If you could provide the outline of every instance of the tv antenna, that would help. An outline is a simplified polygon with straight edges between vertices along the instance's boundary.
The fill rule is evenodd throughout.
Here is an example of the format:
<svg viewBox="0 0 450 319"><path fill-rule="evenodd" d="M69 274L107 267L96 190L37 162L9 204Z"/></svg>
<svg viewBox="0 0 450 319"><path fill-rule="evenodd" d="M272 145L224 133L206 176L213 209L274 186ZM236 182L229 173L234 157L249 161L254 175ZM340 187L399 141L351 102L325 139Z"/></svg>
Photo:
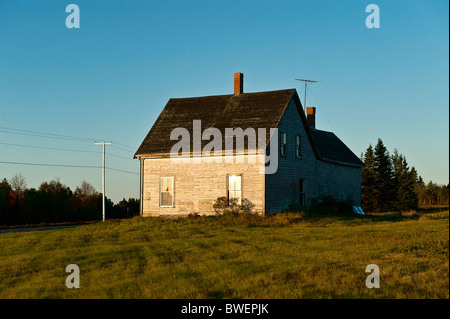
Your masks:
<svg viewBox="0 0 450 319"><path fill-rule="evenodd" d="M317 83L322 81L311 80L307 79L294 79L298 81L303 81L305 84L304 102L304 110L306 110L306 98L307 84L310 83Z"/></svg>

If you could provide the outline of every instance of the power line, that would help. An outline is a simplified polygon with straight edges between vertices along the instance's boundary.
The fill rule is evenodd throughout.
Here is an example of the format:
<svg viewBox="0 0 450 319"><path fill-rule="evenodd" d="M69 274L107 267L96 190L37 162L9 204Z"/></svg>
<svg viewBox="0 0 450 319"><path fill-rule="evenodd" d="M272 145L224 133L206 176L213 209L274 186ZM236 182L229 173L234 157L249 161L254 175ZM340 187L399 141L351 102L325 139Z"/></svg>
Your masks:
<svg viewBox="0 0 450 319"><path fill-rule="evenodd" d="M122 146L131 148L131 149L135 150L138 148L136 147L131 146L124 144L120 143L116 141L113 141L114 143Z"/></svg>
<svg viewBox="0 0 450 319"><path fill-rule="evenodd" d="M78 139L74 138L70 138L64 137L53 136L39 135L30 133L18 132L12 132L8 131L0 130L1 133L14 134L19 135L23 135L37 137L49 138L66 140L79 141L88 141L86 140Z"/></svg>
<svg viewBox="0 0 450 319"><path fill-rule="evenodd" d="M19 129L4 127L0 126L1 131L5 133L19 134L20 133L23 135L28 135L41 137L54 138L85 141L91 141L95 139L85 137L73 136L57 134L43 132L27 130ZM5 131L4 130L14 131L16 132L11 132Z"/></svg>
<svg viewBox="0 0 450 319"><path fill-rule="evenodd" d="M39 131L26 130L0 126L0 132L12 134L26 135L29 136L40 137L51 138L62 139L78 141L93 141L98 140L95 138L85 137L66 135L50 133ZM115 143L122 146L135 150L138 148L136 147L113 141ZM4 131L7 130L9 131Z"/></svg>
<svg viewBox="0 0 450 319"><path fill-rule="evenodd" d="M31 145L22 144L8 143L0 142L1 145L5 145L17 147L26 147L31 148L42 149L60 151L80 152L87 153L93 153L98 154L101 152L97 151L92 151L86 150L74 149L60 148L46 147ZM119 158L128 160L132 161L134 160L130 157L125 157L114 154L107 152L108 155Z"/></svg>
<svg viewBox="0 0 450 319"><path fill-rule="evenodd" d="M322 111L330 125L335 133L339 135L339 134L333 125L331 121L327 115L323 107L320 102L319 102L317 98L313 93L311 89L310 88L310 93L312 94L314 98L318 103L319 105L320 103L320 107L318 109Z"/></svg>
<svg viewBox="0 0 450 319"><path fill-rule="evenodd" d="M111 156L127 160L134 161L132 158L125 157L109 153L110 152L107 152L105 153Z"/></svg>
<svg viewBox="0 0 450 319"><path fill-rule="evenodd" d="M22 165L36 166L55 167L76 168L94 168L98 169L103 167L102 166L82 165L78 165L58 164L36 163L22 162L0 161L0 162L1 164ZM109 167L105 167L106 169L120 172L132 174L139 175L139 173L132 172Z"/></svg>
<svg viewBox="0 0 450 319"><path fill-rule="evenodd" d="M136 175L140 175L141 174L129 171L122 170L108 167L106 167L106 169L120 172L132 174Z"/></svg>
<svg viewBox="0 0 450 319"><path fill-rule="evenodd" d="M131 152L133 151L122 148L112 145L110 146L113 147L113 148L121 150L127 152Z"/></svg>
<svg viewBox="0 0 450 319"><path fill-rule="evenodd" d="M95 139L91 138L58 134L48 133L40 131L36 131L12 128L8 127L0 126L0 133L14 134L38 137L57 139L77 141L95 141ZM106 169L129 174L139 175L139 173L113 168L105 167L104 162L102 167L99 166L85 165L53 164L43 163L15 162L9 161L0 161L0 164L19 165L39 166L50 167L80 168L103 168L103 172ZM98 151L94 151L75 149L62 148L48 147L32 145L0 142L1 145L5 145L19 147L26 147L30 148L51 150L58 151L82 152L85 153L99 153ZM134 160L130 158L108 153L111 156L128 160ZM137 148L122 143L114 142L122 146L135 150ZM115 148L128 153L131 153L132 151L121 147L113 146ZM103 149L103 156L105 155L105 151ZM101 143L104 147L105 143Z"/></svg>
<svg viewBox="0 0 450 319"><path fill-rule="evenodd" d="M59 167L78 168L101 168L101 166L80 165L74 165L60 164L56 164L36 163L18 162L0 161L0 163L4 164L23 165L40 166L55 167Z"/></svg>
<svg viewBox="0 0 450 319"><path fill-rule="evenodd" d="M99 154L99 151L90 151L86 150L72 149L58 148L46 147L30 145L22 144L6 143L0 142L0 144L5 145L21 147L25 147L41 149L53 150L64 151L78 152L93 153Z"/></svg>

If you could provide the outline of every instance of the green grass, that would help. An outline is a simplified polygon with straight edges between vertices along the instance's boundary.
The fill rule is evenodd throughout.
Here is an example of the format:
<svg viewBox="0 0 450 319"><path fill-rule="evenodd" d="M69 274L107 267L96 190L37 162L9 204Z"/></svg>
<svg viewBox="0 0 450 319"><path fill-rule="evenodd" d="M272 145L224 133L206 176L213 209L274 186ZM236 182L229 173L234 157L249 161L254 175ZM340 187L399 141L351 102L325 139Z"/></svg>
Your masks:
<svg viewBox="0 0 450 319"><path fill-rule="evenodd" d="M12 234L0 234L0 298L308 298L449 298L449 216L448 211L412 214L408 216L305 216L298 214L281 214L269 217L202 217L173 220L154 218L139 218L86 225L75 228ZM366 276L365 269L368 264L377 264L380 269L380 289L368 289L365 285ZM80 268L80 289L68 289L65 285L67 264L77 264Z"/></svg>

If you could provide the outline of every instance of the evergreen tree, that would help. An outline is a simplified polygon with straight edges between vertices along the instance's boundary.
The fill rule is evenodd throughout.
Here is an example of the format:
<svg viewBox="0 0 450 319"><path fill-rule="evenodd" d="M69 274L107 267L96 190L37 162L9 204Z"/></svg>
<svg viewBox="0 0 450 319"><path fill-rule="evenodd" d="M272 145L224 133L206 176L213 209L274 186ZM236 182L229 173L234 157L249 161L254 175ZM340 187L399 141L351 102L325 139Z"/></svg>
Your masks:
<svg viewBox="0 0 450 319"><path fill-rule="evenodd" d="M418 205L418 199L417 195L415 191L415 186L417 178L417 171L409 169L405 156L399 153L396 148L392 156L393 169L394 173L393 188L395 201L394 206L397 210L403 211L413 209L417 209Z"/></svg>
<svg viewBox="0 0 450 319"><path fill-rule="evenodd" d="M375 147L374 154L374 169L376 173L375 187L374 192L374 209L377 211L387 211L392 209L394 203L395 197L395 193L393 190L394 186L393 181L393 167L391 158L388 151L384 145L381 139L379 138Z"/></svg>
<svg viewBox="0 0 450 319"><path fill-rule="evenodd" d="M437 199L438 187L436 184L431 181L426 185L425 190L425 205L434 205L437 203Z"/></svg>
<svg viewBox="0 0 450 319"><path fill-rule="evenodd" d="M410 172L411 176L414 181L415 184L419 183L419 179L421 179L421 177L419 176L417 171L413 165L410 170Z"/></svg>
<svg viewBox="0 0 450 319"><path fill-rule="evenodd" d="M362 160L365 166L362 168L361 175L361 205L365 211L374 211L375 205L375 192L376 174L374 164L374 153L373 148L370 143L363 157L362 155Z"/></svg>
<svg viewBox="0 0 450 319"><path fill-rule="evenodd" d="M406 184L407 186L405 187L406 191L406 197L408 209L416 209L419 207L418 200L418 196L415 190L415 186L417 182L417 172L412 167L410 170L407 170L406 179ZM403 160L405 161L404 166L406 166L407 168L406 158Z"/></svg>
<svg viewBox="0 0 450 319"><path fill-rule="evenodd" d="M416 182L414 188L418 198L418 204L419 206L423 206L425 201L425 184L421 176L417 174Z"/></svg>

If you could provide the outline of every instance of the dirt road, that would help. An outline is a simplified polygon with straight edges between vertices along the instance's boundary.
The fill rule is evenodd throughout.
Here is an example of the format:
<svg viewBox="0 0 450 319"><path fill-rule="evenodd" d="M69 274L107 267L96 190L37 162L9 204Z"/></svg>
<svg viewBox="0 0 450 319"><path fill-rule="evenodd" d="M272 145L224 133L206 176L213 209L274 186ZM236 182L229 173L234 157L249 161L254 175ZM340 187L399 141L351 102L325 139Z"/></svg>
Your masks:
<svg viewBox="0 0 450 319"><path fill-rule="evenodd" d="M50 230L57 229L68 228L80 226L83 224L76 224L74 225L62 225L42 226L27 227L7 228L0 228L0 234L5 233L19 233L23 232L40 231Z"/></svg>

